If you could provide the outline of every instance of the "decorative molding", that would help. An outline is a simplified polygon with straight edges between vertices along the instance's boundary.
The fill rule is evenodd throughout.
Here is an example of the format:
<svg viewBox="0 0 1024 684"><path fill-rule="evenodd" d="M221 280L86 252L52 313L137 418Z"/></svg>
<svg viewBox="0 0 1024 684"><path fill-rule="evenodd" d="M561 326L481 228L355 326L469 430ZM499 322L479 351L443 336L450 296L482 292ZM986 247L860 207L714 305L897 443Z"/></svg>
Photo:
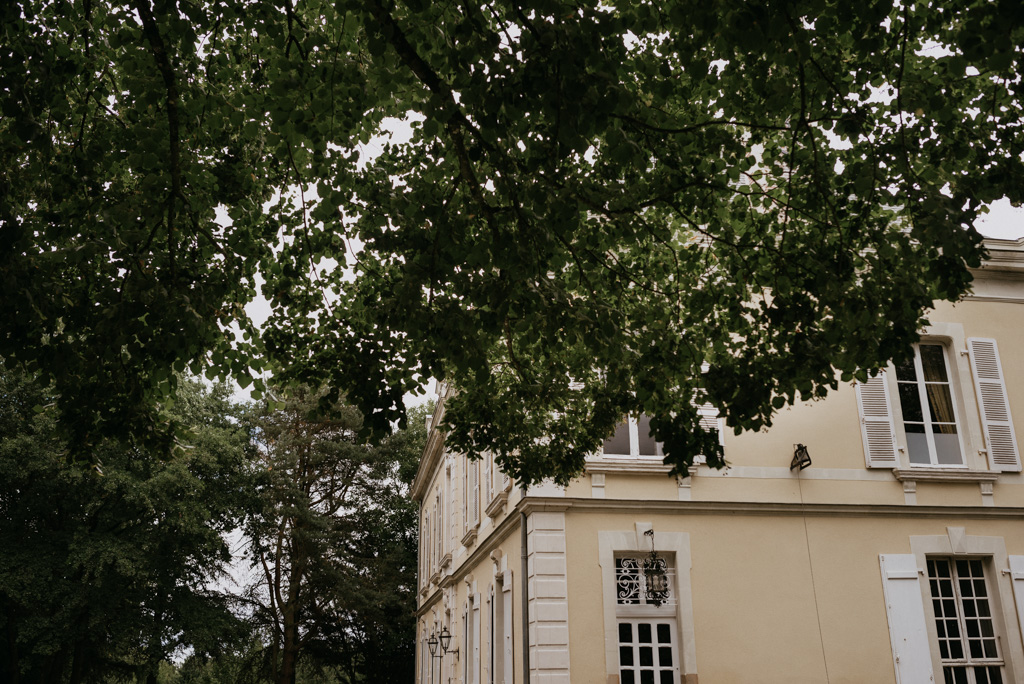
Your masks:
<svg viewBox="0 0 1024 684"><path fill-rule="evenodd" d="M692 498L692 486L693 478L696 474L698 470L697 464L689 466L686 477L677 477L678 496L678 500L683 501L690 501Z"/></svg>
<svg viewBox="0 0 1024 684"><path fill-rule="evenodd" d="M980 483L984 482L991 483L997 481L1001 475L1000 471L988 470L955 469L937 468L897 468L892 471L897 480L903 482L909 481L928 482L957 482Z"/></svg>
<svg viewBox="0 0 1024 684"><path fill-rule="evenodd" d="M497 493L490 502L485 509L485 514L491 519L498 517L504 510L508 497L508 490L504 490Z"/></svg>
<svg viewBox="0 0 1024 684"><path fill-rule="evenodd" d="M630 512L686 514L772 515L855 517L942 518L953 516L964 518L992 518L1024 520L1024 507L948 506L913 506L886 504L856 504L810 503L687 501L632 499L602 499L580 498L554 499L526 498L515 507L524 512L577 510L581 512Z"/></svg>
<svg viewBox="0 0 1024 684"><path fill-rule="evenodd" d="M461 544L466 547L472 546L476 542L478 531L478 525L475 524L470 527L461 539Z"/></svg>
<svg viewBox="0 0 1024 684"><path fill-rule="evenodd" d="M635 458L619 458L599 457L586 461L585 472L592 474L596 473L601 474L610 473L640 475L651 474L668 474L672 468L659 461Z"/></svg>
<svg viewBox="0 0 1024 684"><path fill-rule="evenodd" d="M977 295L970 294L965 295L964 299L969 301L986 302L1013 303L1020 304L1024 304L1024 297L999 296L991 295Z"/></svg>
<svg viewBox="0 0 1024 684"><path fill-rule="evenodd" d="M982 498L982 505L988 507L995 507L994 492L994 484L991 482L981 482L979 485L980 491Z"/></svg>
<svg viewBox="0 0 1024 684"><path fill-rule="evenodd" d="M440 564L440 568L444 569L448 568L451 563L452 559L452 554L447 551L441 559Z"/></svg>
<svg viewBox="0 0 1024 684"><path fill-rule="evenodd" d="M693 474L698 474L702 477L722 477L752 479L779 479L794 480L798 478L802 480L865 481L892 481L892 477L889 471L885 469L847 468L821 468L814 466L801 471L791 471L787 466L731 466L721 469L715 469L701 464Z"/></svg>

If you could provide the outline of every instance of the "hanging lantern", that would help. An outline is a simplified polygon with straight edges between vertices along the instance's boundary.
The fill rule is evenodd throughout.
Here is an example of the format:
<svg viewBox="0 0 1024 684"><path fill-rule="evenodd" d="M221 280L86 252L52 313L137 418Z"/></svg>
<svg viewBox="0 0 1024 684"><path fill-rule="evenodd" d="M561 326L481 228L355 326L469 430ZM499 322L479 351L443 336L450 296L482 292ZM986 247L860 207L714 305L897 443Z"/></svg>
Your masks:
<svg viewBox="0 0 1024 684"><path fill-rule="evenodd" d="M667 599L669 595L669 581L666 561L656 553L654 546L654 532L652 528L643 533L651 539L651 550L649 556L643 561L643 569L645 580L646 597L648 602L656 607L661 606Z"/></svg>

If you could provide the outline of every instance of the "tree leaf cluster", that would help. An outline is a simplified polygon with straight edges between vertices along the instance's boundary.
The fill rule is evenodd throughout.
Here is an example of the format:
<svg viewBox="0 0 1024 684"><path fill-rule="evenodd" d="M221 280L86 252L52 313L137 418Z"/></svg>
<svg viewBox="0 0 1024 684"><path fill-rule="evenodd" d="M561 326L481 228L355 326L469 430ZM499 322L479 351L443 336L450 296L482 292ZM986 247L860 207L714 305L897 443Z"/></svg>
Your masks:
<svg viewBox="0 0 1024 684"><path fill-rule="evenodd" d="M735 431L766 428L781 406L811 399L906 355L934 300L962 297L984 252L973 223L990 201L1022 198L1021 84L1024 13L1017 2L840 2L836 0L538 2L427 3L417 0L112 2L15 0L4 7L0 64L0 223L0 315L15 324L0 339L1 352L54 379L77 444L117 430L168 441L174 433L160 410L174 383L171 368L242 376L269 367L280 382L329 386L325 406L345 395L362 413L364 429L382 434L405 417L402 397L434 376L458 388L446 411L449 444L471 455L488 450L522 483L570 480L625 414L646 414L677 473L703 452L711 465L723 465L718 441L701 428L695 403L712 403ZM257 332L242 308L260 289L274 312ZM401 143L379 138L396 118L409 123L412 139Z"/></svg>

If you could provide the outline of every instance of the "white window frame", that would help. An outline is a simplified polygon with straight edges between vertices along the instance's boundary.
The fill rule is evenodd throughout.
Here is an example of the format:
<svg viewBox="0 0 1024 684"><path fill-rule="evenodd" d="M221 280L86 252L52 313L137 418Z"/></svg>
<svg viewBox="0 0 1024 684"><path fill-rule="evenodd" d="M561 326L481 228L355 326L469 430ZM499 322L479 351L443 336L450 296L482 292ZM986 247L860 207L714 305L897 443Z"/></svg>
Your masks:
<svg viewBox="0 0 1024 684"><path fill-rule="evenodd" d="M603 442L600 451L599 456L610 459L632 459L644 461L654 461L661 462L664 458L662 443L655 441L655 454L646 454L642 455L639 453L640 449L639 422L638 418L629 415L625 421L628 426L629 436L629 444L630 454L625 454L605 453ZM620 423L616 425L616 433L622 424Z"/></svg>
<svg viewBox="0 0 1024 684"><path fill-rule="evenodd" d="M951 356L954 351L948 339L928 337L913 345L916 382L921 407L929 458L929 463L915 463L910 461L908 434L905 425L905 414L899 389L899 384L909 384L899 380L894 368L890 374L893 415L896 425L897 436L901 443L902 458L909 468L939 468L964 469L969 467L967 444L963 422L959 416L964 415L963 405L965 392L964 387L959 381L957 369L951 361ZM934 434L921 357L921 346L940 346L945 366L954 417L954 422L961 459L961 463L951 464L938 463L937 451L934 441Z"/></svg>
<svg viewBox="0 0 1024 684"><path fill-rule="evenodd" d="M995 633L999 635L1003 661L1003 682L1017 682L1024 669L1024 658L1019 620L1009 570L1010 565L1004 539L997 537L967 535L963 527L947 527L947 535L921 536L910 536L910 546L922 579L920 587L933 670L936 674L936 682L941 681L942 664L930 588L927 579L927 561L929 557L986 559L986 580L989 590L989 601L995 624Z"/></svg>
<svg viewBox="0 0 1024 684"><path fill-rule="evenodd" d="M945 562L949 564L958 632L958 640L964 650L963 658L942 657L940 644L940 653L941 671L944 677L946 667L955 667L965 669L970 684L976 684L974 668L998 667L1001 671L1000 678L1005 682L1005 659L1003 655L1002 636L995 628L998 618L991 614L993 625L993 636L989 638L994 642L997 656L990 658L973 658L970 653L970 645L968 641L969 630L967 628L964 604L961 588L960 573L957 567L958 561L981 562L982 578L986 591L985 599L989 604L990 613L994 613L992 606L991 557L959 556L928 556L927 560L929 571L925 571L933 604L942 602L943 595L935 596L930 570L932 563Z"/></svg>
<svg viewBox="0 0 1024 684"><path fill-rule="evenodd" d="M633 638L630 643L633 662L629 669L639 674L642 670L651 670L655 673L654 684L660 684L661 680L660 674L665 671L671 671L673 683L679 681L680 664L679 659L680 650L678 647L677 624L673 614L664 616L650 615L645 617L635 616L620 616L616 623L616 639L618 643L619 653L618 657L621 658L621 649L627 645L619 640L619 630L622 624L630 625ZM669 643L672 653L673 667L669 670L659 667L658 660L660 656L659 647L664 643L658 641L657 627L662 624L667 624L669 628ZM649 646L652 650L652 666L644 666L640 664L640 646L638 633L642 624L650 625L652 633L652 640ZM622 681L622 665L617 663L616 676ZM636 676L633 684L641 684L640 676Z"/></svg>
<svg viewBox="0 0 1024 684"><path fill-rule="evenodd" d="M960 323L938 323L927 326L922 333L920 343L944 344L955 413L958 418L958 430L964 462L962 466L910 464L895 371L891 363L884 373L884 384L887 397L880 397L888 406L890 425L895 448L895 458L874 461L882 452L883 443L879 442L874 445L879 451L867 457L867 467L896 468L902 479L914 479L913 471L930 471L936 473L948 472L952 476L964 471L986 471L991 467L982 434L982 425L975 389L975 380L969 357L968 340ZM861 421L865 419L864 410L861 406ZM862 390L865 386L858 384Z"/></svg>
<svg viewBox="0 0 1024 684"><path fill-rule="evenodd" d="M688 533L655 531L656 551L664 557L672 559L675 569L674 581L671 588L675 595L674 605L657 608L649 605L619 606L617 599L616 556L641 556L650 551L650 540L643 533L652 527L650 523L636 523L634 531L598 531L599 563L601 568L606 664L606 675L619 676L619 621L632 619L643 621L670 618L674 623L675 681L681 681L682 676L697 675L696 654L690 572L691 568L690 539Z"/></svg>

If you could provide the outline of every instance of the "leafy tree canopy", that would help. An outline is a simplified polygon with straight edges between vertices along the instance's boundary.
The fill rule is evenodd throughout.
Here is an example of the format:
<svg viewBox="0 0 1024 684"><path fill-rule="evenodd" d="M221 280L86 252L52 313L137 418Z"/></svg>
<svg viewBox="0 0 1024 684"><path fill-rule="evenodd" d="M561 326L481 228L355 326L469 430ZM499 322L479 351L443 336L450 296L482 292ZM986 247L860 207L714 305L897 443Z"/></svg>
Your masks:
<svg viewBox="0 0 1024 684"><path fill-rule="evenodd" d="M51 390L0 365L0 549L0 679L11 683L121 681L157 682L161 661L186 650L213 655L245 635L244 625L232 614L234 600L215 587L231 556L223 535L241 521L250 498L251 481L244 467L244 433L233 419L224 384L207 391L194 381L182 383L175 416L188 428L188 447L169 458L109 440L98 444L92 457L102 464L102 473L68 461L66 447L56 429L53 406L38 413L32 407L51 403Z"/></svg>
<svg viewBox="0 0 1024 684"><path fill-rule="evenodd" d="M157 408L184 366L248 379L250 369L272 368L276 379L329 385L355 403L378 431L403 414L402 396L433 375L460 388L446 408L452 446L473 453L489 448L518 480L569 479L625 413L647 413L671 463L682 469L700 451L720 465L718 443L700 429L693 400L713 403L736 429L760 429L785 403L817 396L906 352L934 299L957 299L984 251L971 224L989 201L1022 201L1021 85L1024 8L1015 0L892 1L564 1L282 0L11 0L0 9L0 292L0 351L55 379L80 443L114 428L167 436ZM409 121L413 137L372 158L358 151L390 118ZM260 333L242 309L261 287L274 312Z"/></svg>

